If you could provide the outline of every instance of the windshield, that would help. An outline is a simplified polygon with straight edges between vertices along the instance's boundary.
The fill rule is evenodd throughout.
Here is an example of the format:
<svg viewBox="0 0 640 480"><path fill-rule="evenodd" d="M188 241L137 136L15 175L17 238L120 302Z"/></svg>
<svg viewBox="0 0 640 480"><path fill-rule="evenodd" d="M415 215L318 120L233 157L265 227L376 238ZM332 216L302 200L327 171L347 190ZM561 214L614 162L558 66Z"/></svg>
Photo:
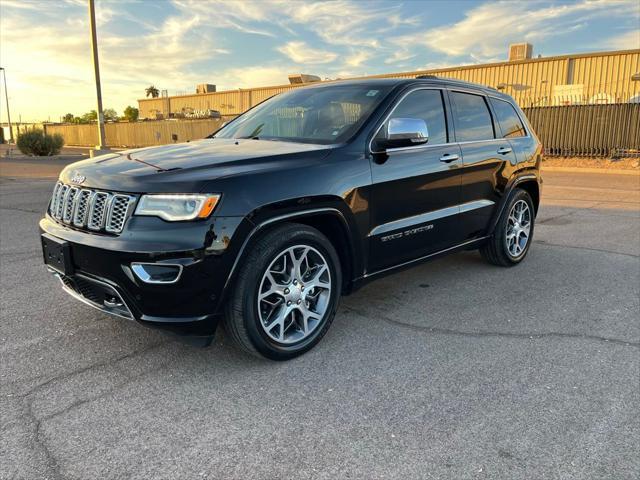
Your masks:
<svg viewBox="0 0 640 480"><path fill-rule="evenodd" d="M344 142L353 136L372 111L377 107L389 89L387 86L347 85L332 85L325 87L293 90L273 97L237 118L216 133L214 138L246 138L290 141L306 143L331 144Z"/></svg>

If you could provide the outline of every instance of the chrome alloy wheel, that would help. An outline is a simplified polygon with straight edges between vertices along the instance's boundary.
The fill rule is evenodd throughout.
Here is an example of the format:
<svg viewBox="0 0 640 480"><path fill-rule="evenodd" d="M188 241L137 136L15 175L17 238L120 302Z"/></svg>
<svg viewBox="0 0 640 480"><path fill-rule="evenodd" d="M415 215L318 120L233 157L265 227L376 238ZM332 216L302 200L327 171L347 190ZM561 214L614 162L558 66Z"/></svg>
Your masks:
<svg viewBox="0 0 640 480"><path fill-rule="evenodd" d="M523 200L518 200L512 207L508 218L506 230L506 244L509 255L514 258L519 257L525 250L529 241L531 226L531 211L527 202Z"/></svg>
<svg viewBox="0 0 640 480"><path fill-rule="evenodd" d="M268 336L275 341L282 344L292 344L307 338L320 324L329 306L332 284L331 274L327 261L319 251L307 245L297 245L288 248L277 255L265 271L258 290L258 312L261 326Z"/></svg>

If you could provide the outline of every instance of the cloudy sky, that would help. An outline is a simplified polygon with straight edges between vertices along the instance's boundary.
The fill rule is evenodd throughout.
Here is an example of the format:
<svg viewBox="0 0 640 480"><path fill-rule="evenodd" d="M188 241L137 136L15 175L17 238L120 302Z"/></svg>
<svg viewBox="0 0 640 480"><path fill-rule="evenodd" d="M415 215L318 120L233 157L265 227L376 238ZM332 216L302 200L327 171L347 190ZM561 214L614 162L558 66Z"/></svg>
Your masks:
<svg viewBox="0 0 640 480"><path fill-rule="evenodd" d="M144 88L152 84L171 93L192 93L197 83L212 83L223 89L287 83L287 74L301 71L331 78L506 60L508 43L526 41L534 44L534 55L547 56L580 52L640 48L640 0L523 1L519 2L445 1L368 2L357 0L339 0L332 2L299 2L283 0L245 2L218 0L96 0L104 105L120 112L144 96ZM90 51L86 0L0 0L0 64L6 68L13 120L57 120L68 111L78 115L96 107ZM2 101L0 120L7 120Z"/></svg>

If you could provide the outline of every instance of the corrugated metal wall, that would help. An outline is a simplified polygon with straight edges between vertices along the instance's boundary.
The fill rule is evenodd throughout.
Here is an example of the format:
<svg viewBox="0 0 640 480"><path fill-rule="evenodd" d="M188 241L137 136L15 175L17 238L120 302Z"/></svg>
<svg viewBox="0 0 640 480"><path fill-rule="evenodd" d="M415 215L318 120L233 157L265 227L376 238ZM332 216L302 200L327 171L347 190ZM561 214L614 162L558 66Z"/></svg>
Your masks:
<svg viewBox="0 0 640 480"><path fill-rule="evenodd" d="M640 72L640 50L624 51L542 58L511 62L440 69L375 75L367 78L410 78L426 74L458 79L495 87L512 96L523 107L560 105L570 103L606 103L627 102L630 98L640 95L640 82L631 80L632 75ZM189 109L202 110L211 109L220 111L224 115L237 115L271 96L296 87L290 85L228 91L197 95L186 95L163 98L139 100L140 118L156 118L161 115L166 117L168 113L179 113Z"/></svg>
<svg viewBox="0 0 640 480"><path fill-rule="evenodd" d="M434 75L445 78L452 78L497 88L512 96L523 106L530 103L529 99L551 95L548 91L550 85L564 84L568 59L545 59L526 62L514 62L480 66L460 67L456 68L394 74L378 76L384 78L413 78L418 75Z"/></svg>

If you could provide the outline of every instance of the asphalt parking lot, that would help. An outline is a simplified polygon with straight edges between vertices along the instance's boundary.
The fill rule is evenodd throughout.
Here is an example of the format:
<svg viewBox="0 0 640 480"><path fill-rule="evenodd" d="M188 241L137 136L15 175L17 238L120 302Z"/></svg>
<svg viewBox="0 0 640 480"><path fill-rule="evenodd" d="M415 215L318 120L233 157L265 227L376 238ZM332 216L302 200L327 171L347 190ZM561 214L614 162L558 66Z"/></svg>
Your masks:
<svg viewBox="0 0 640 480"><path fill-rule="evenodd" d="M548 172L532 251L518 268L502 269L485 264L476 252L465 252L382 279L343 300L332 328L317 349L287 364L263 361L240 354L221 333L209 349L188 346L157 332L99 313L68 297L43 267L36 224L46 206L53 179L0 178L1 356L1 479L246 479L342 478L567 479L638 479L640 466L640 176Z"/></svg>

